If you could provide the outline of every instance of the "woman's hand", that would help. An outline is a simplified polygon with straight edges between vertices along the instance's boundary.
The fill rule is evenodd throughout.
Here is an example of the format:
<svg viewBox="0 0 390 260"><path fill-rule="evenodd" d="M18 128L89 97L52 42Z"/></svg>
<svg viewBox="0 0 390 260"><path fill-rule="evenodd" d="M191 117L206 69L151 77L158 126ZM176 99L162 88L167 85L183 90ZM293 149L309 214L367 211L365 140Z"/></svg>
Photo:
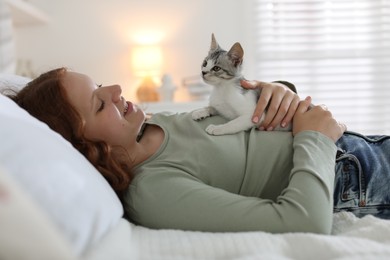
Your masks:
<svg viewBox="0 0 390 260"><path fill-rule="evenodd" d="M346 125L335 120L331 113L325 105L313 106L309 109L311 102L311 98L307 97L305 100L301 101L296 112L294 116L293 123L293 132L292 132L294 136L300 132L308 130L315 131L319 132L330 138L335 142L339 139L346 130Z"/></svg>
<svg viewBox="0 0 390 260"><path fill-rule="evenodd" d="M261 92L256 108L253 114L252 120L254 123L258 123L262 115L267 108L267 112L265 118L259 127L260 130L264 130L270 131L279 126L286 127L291 121L294 115L299 103L299 96L286 86L280 83L271 83L256 81L250 81L242 80L240 85L244 88L249 89L254 89L259 88Z"/></svg>

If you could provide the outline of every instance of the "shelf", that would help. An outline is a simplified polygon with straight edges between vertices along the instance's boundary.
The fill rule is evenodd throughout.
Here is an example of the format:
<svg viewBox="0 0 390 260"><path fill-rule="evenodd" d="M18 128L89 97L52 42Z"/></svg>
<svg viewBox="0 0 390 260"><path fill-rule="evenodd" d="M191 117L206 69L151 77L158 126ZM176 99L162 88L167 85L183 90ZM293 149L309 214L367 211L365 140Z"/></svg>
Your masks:
<svg viewBox="0 0 390 260"><path fill-rule="evenodd" d="M43 12L34 6L30 3L22 0L5 0L5 2L9 5L12 16L13 23L15 27L26 26L44 24L46 24L49 20L47 15Z"/></svg>

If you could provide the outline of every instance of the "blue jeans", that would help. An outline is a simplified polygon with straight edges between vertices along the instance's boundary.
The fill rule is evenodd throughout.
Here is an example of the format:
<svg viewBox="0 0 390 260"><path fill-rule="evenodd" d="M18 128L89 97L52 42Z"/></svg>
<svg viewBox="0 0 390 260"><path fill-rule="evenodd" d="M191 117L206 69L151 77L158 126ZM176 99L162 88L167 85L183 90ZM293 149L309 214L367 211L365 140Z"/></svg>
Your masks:
<svg viewBox="0 0 390 260"><path fill-rule="evenodd" d="M360 217L369 214L386 219L390 219L390 136L364 136L360 134L351 132L346 132L337 142L338 152L336 158L334 200L334 212L347 211L351 212Z"/></svg>

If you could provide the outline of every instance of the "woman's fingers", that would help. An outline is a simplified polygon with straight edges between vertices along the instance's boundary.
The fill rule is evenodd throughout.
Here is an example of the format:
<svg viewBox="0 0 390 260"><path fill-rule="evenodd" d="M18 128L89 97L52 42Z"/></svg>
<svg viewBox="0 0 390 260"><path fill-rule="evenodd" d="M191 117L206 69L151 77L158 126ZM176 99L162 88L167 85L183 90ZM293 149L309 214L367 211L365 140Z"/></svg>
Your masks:
<svg viewBox="0 0 390 260"><path fill-rule="evenodd" d="M262 91L257 103L255 110L252 117L252 121L257 124L259 121L261 117L266 110L269 103L272 97L272 93L273 94L271 89L265 88L266 89L262 89Z"/></svg>
<svg viewBox="0 0 390 260"><path fill-rule="evenodd" d="M291 93L287 92L281 99L272 99L269 107L264 121L262 125L266 130L271 130L278 126L286 127L291 121L294 115L299 103L299 97L295 93Z"/></svg>
<svg viewBox="0 0 390 260"><path fill-rule="evenodd" d="M283 127L288 125L291 121L293 117L299 103L299 96L287 87L282 84L278 83L270 83L258 81L250 81L242 80L241 83L242 87L248 89L260 89L260 95L255 109L252 117L252 121L257 124L264 113L266 112L264 119L259 128L262 129L272 130L279 125Z"/></svg>
<svg viewBox="0 0 390 260"><path fill-rule="evenodd" d="M330 138L336 142L340 138L347 128L345 124L339 122L334 118L332 114L325 105L320 105L312 107L312 109L308 110L308 105L309 101L307 99L300 103L294 117L293 132L294 136L300 132L305 131L314 131L319 132Z"/></svg>

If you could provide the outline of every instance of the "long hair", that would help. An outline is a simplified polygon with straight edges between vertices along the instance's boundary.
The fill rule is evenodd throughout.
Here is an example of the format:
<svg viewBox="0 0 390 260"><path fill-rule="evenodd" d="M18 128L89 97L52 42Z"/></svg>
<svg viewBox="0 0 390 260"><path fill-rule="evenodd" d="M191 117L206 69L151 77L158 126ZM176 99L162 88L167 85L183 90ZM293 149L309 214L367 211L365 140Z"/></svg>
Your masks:
<svg viewBox="0 0 390 260"><path fill-rule="evenodd" d="M45 123L53 130L59 133L90 161L105 178L121 199L123 193L131 182L132 176L128 162L128 157L124 150L117 147L113 147L102 141L92 141L87 139L84 135L84 122L79 114L69 101L62 85L62 79L67 70L66 68L59 68L44 73L30 82L20 91L12 95L7 95L21 107L27 111L33 116Z"/></svg>

